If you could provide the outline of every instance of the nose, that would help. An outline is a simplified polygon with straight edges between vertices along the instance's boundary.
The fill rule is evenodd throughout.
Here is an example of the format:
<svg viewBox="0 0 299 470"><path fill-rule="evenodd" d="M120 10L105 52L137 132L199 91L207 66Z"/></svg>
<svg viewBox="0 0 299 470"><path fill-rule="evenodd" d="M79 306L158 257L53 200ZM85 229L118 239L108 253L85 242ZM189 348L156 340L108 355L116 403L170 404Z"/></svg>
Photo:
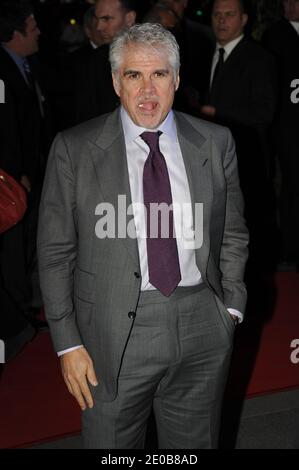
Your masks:
<svg viewBox="0 0 299 470"><path fill-rule="evenodd" d="M218 20L219 24L224 24L225 20L225 15L219 15L219 16Z"/></svg>
<svg viewBox="0 0 299 470"><path fill-rule="evenodd" d="M145 93L151 93L153 92L155 88L151 78L150 77L148 78L144 77L143 79L142 86L142 91Z"/></svg>
<svg viewBox="0 0 299 470"><path fill-rule="evenodd" d="M104 21L99 18L99 19L96 20L96 30L99 31L103 31L105 29L105 25Z"/></svg>

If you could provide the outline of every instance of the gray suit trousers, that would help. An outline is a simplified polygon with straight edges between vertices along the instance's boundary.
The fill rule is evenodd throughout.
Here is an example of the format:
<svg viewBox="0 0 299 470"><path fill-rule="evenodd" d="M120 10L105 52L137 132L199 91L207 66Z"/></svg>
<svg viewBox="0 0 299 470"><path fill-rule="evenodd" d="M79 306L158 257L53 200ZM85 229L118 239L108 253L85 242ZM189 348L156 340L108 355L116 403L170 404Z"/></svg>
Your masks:
<svg viewBox="0 0 299 470"><path fill-rule="evenodd" d="M221 404L225 386L233 341L234 323L228 312L218 308L214 293L202 284L199 286L178 288L168 299L157 291L148 291L141 294L131 334L126 347L118 379L118 391L115 401L109 402L95 401L94 408L85 410L82 417L84 447L98 449L139 449L144 447L147 421L153 406L156 419L159 449L199 449L216 448L218 439Z"/></svg>

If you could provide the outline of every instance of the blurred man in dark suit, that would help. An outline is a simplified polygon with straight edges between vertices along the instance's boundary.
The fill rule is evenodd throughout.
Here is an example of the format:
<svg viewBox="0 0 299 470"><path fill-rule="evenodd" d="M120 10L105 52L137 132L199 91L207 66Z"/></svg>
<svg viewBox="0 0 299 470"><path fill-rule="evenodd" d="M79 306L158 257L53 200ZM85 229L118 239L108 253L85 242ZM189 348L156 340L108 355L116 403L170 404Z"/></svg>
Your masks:
<svg viewBox="0 0 299 470"><path fill-rule="evenodd" d="M82 104L81 91L89 87L91 73L90 66L91 57L104 42L101 33L97 28L97 21L95 17L95 10L93 5L85 12L83 20L83 26L86 38L86 42L78 49L64 57L60 67L56 71L55 76L56 110L59 123L59 130L70 127L77 122L76 114L78 107L81 108Z"/></svg>
<svg viewBox="0 0 299 470"><path fill-rule="evenodd" d="M103 39L101 33L97 28L97 20L95 16L95 13L94 6L91 6L86 12L83 19L83 26L85 34L88 39L88 43L85 45L88 46L94 50L95 49L103 44Z"/></svg>
<svg viewBox="0 0 299 470"><path fill-rule="evenodd" d="M299 78L299 0L287 0L283 2L284 8L284 17L266 31L262 39L263 44L274 54L277 60L279 75L279 97L278 110L274 127L274 136L280 165L281 175L280 208L280 226L282 238L281 268L287 269L296 263L298 269L299 261L299 249L298 245L299 233L299 190L298 186L299 170L299 160L298 156L299 142L298 126L299 120L299 105L290 100L293 89L291 85L293 80Z"/></svg>
<svg viewBox="0 0 299 470"><path fill-rule="evenodd" d="M188 18L185 14L188 4L188 0L162 0L157 3L169 8L177 18L177 22L172 28L168 28L175 36L180 47L181 63L181 83L178 92L175 97L174 108L178 110L198 116L200 113L199 102L202 98L203 89L209 73L208 67L203 66L208 62L210 56L213 52L215 45L215 41L213 33L210 27Z"/></svg>
<svg viewBox="0 0 299 470"><path fill-rule="evenodd" d="M248 18L243 0L214 0L212 15L212 27L217 40L216 48L210 58L209 71L209 81L206 85L206 102L201 111L205 117L227 126L230 128L236 141L241 186L243 190L245 201L245 213L251 234L250 257L254 272L272 262L274 248L269 241L274 239L272 228L275 224L275 213L273 205L273 193L270 182L269 173L269 152L268 131L274 117L276 102L276 73L274 59L260 46L245 36L244 31Z"/></svg>
<svg viewBox="0 0 299 470"><path fill-rule="evenodd" d="M114 90L111 77L109 59L109 44L120 31L125 28L134 24L136 16L133 0L98 0L95 4L95 18L97 23L96 27L102 38L103 43L88 60L81 69L81 73L78 77L78 81L75 95L76 107L75 116L76 124L114 110L119 104L119 100Z"/></svg>
<svg viewBox="0 0 299 470"><path fill-rule="evenodd" d="M24 2L17 1L1 2L0 9L0 79L5 83L5 103L0 105L0 166L22 184L28 192L28 209L24 220L1 236L0 245L0 280L2 324L1 338L12 338L24 333L26 337L32 335L32 331L28 326L28 322L23 316L24 312L28 312L31 302L30 285L28 277L28 270L34 259L37 218L37 211L42 181L42 176L45 165L43 157L47 152L45 141L45 101L35 74L35 63L32 57L38 50L38 40L40 33L34 17L32 7Z"/></svg>

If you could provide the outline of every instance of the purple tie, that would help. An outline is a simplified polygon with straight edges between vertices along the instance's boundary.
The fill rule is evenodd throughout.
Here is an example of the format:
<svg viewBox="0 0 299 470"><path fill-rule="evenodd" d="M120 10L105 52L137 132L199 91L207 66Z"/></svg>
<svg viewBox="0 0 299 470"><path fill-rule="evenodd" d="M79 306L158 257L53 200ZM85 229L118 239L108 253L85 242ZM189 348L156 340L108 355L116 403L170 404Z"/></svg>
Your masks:
<svg viewBox="0 0 299 470"><path fill-rule="evenodd" d="M149 278L150 283L160 291L163 295L168 296L172 293L179 283L181 278L177 246L176 240L174 235L173 218L173 213L172 209L167 212L167 221L163 220L161 225L161 217L159 212L159 222L158 227L152 227L157 217L150 217L150 204L158 205L165 202L168 206L172 205L172 199L170 182L166 163L164 157L159 148L159 138L161 131L156 132L142 132L141 137L149 147L150 152L144 166L143 175L143 184L144 202L147 212L147 247ZM165 233L163 227L169 229ZM150 237L151 234L155 236Z"/></svg>

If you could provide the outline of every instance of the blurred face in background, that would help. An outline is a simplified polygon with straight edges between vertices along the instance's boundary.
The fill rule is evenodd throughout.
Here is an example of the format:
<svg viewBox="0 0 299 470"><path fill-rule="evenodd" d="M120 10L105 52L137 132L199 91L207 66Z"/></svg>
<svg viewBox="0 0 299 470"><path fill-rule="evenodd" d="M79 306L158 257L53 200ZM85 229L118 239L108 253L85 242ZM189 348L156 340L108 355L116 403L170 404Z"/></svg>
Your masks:
<svg viewBox="0 0 299 470"><path fill-rule="evenodd" d="M184 12L188 5L188 0L164 0L163 3L169 6L176 14L179 18L182 18L184 16Z"/></svg>
<svg viewBox="0 0 299 470"><path fill-rule="evenodd" d="M171 9L161 9L157 11L157 15L159 18L158 22L167 29L170 30L174 29L178 22L178 20L176 16Z"/></svg>
<svg viewBox="0 0 299 470"><path fill-rule="evenodd" d="M38 40L39 38L40 32L37 26L37 24L33 15L30 15L26 20L25 32L24 34L19 31L14 31L13 41L17 48L17 51L21 56L26 57L38 52L39 46Z"/></svg>
<svg viewBox="0 0 299 470"><path fill-rule="evenodd" d="M96 3L95 8L96 28L100 35L104 44L109 44L120 31L126 27L132 26L134 24L136 15L134 11L127 12L122 6L119 0L98 0Z"/></svg>
<svg viewBox="0 0 299 470"><path fill-rule="evenodd" d="M84 30L86 35L89 39L91 41L97 46L99 47L100 46L104 43L103 40L101 32L97 30L97 20L94 16L90 21L88 25L85 26Z"/></svg>
<svg viewBox="0 0 299 470"><path fill-rule="evenodd" d="M248 19L247 15L243 13L239 0L216 0L214 3L212 13L212 27L215 35L219 44L225 45L238 37L242 34Z"/></svg>
<svg viewBox="0 0 299 470"><path fill-rule="evenodd" d="M285 18L289 21L299 22L299 0L284 0L283 4L284 6Z"/></svg>

